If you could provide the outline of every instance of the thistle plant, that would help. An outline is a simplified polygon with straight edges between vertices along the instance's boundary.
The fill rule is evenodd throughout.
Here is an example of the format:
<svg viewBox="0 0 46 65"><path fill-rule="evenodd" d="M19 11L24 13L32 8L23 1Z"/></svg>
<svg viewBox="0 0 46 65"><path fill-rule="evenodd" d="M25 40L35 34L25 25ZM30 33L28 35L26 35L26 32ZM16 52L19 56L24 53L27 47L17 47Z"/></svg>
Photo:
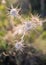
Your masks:
<svg viewBox="0 0 46 65"><path fill-rule="evenodd" d="M7 33L6 36L4 37L4 40L7 40L9 44L10 43L11 45L14 45L15 48L16 48L16 50L21 50L22 51L24 46L24 37L26 35L26 33L28 33L29 31L34 30L37 28L37 26L42 26L42 23L38 16L35 17L35 16L31 15L31 20L26 20L22 18L22 16L19 14L19 12L21 10L21 8L20 9L17 9L17 7L15 9L14 6L10 3L11 8L7 8L8 9L8 13L7 14L8 14L8 16L10 16L10 18L9 19L11 20L9 22L12 28L10 31L7 31ZM14 25L14 18L16 18L19 19L22 23L19 25L16 26ZM16 38L16 35L21 35L21 40L19 42L18 39L15 39ZM16 40L17 40L17 41ZM16 41L16 42L15 42Z"/></svg>

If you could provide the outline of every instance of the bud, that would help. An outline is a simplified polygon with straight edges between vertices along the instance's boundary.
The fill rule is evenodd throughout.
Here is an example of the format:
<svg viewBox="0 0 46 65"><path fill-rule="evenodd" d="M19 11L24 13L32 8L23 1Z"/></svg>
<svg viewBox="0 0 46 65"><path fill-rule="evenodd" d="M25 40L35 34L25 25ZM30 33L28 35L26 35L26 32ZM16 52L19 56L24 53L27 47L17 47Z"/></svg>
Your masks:
<svg viewBox="0 0 46 65"><path fill-rule="evenodd" d="M23 47L24 47L21 41L19 43L18 41L15 45L16 50L19 51L23 51Z"/></svg>
<svg viewBox="0 0 46 65"><path fill-rule="evenodd" d="M11 9L10 14L11 15L17 17L18 16L18 12L17 9L13 9L15 8Z"/></svg>

